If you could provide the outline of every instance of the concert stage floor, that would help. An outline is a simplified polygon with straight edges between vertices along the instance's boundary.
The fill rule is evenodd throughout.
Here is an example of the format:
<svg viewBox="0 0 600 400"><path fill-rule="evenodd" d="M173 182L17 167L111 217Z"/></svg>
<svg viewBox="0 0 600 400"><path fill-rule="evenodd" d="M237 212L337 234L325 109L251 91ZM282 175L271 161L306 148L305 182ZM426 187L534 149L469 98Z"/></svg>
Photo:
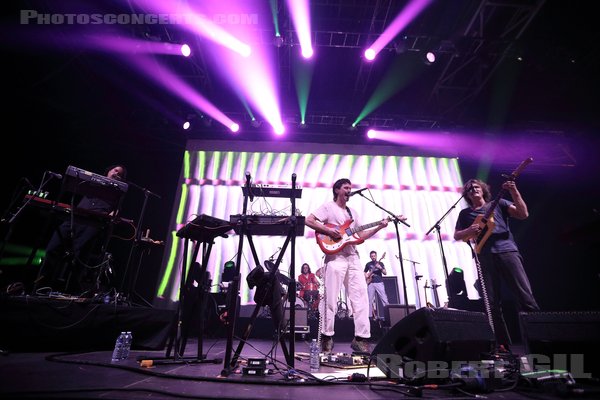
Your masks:
<svg viewBox="0 0 600 400"><path fill-rule="evenodd" d="M226 352L227 339L223 327L206 331L200 346L197 335L187 337L184 356L176 361L168 351L175 314L170 310L69 300L17 296L0 298L0 398L86 398L130 399L139 397L162 399L187 398L218 399L293 399L342 398L346 400L362 400L420 396L431 399L452 398L471 398L470 393L493 399L550 399L576 397L599 398L600 384L597 379L576 380L576 387L583 392L572 392L564 376L535 381L502 372L497 379L481 379L477 376L459 381L453 380L436 365L428 379L411 380L386 377L375 365L377 361L368 366L369 356L353 357L350 346L352 321L338 321L334 350L339 359L322 365L317 373L309 374L308 347L311 335L296 334L294 368L287 367L281 343L265 339L259 331L268 331L269 320L256 321L256 328L241 347L239 338L249 320L240 318L236 324L236 335L230 353ZM127 360L115 363L110 361L115 338L120 330L132 330L134 337L132 352ZM249 358L266 359L266 376L242 374L242 369ZM393 329L371 338L372 349L392 340ZM500 360L517 360L524 353L523 346L514 345L511 354L498 355ZM240 367L224 370L223 359L227 356L238 358ZM477 331L475 324L464 319L462 326L470 331L459 333L467 337ZM458 311L430 311L422 309L409 315L423 316L429 313L452 314ZM481 346L481 341L473 340L470 348ZM434 345L423 338L424 347ZM348 378L358 373L358 381ZM205 357L198 358L200 347ZM368 375L370 382L361 381ZM286 338L286 350L290 343Z"/></svg>
<svg viewBox="0 0 600 400"><path fill-rule="evenodd" d="M171 363L167 362L147 368L140 366L138 359L154 360L157 364L165 355L164 351L133 350L129 359L118 363L110 363L111 351L93 351L78 353L9 353L0 358L0 398L46 398L125 399L142 398L165 399L186 398L217 399L296 399L301 400L331 398L350 400L361 400L412 397L420 390L398 384L397 381L379 380L369 382L349 382L347 377L358 371L365 373L365 369L346 369L324 366L315 374L319 379L312 378L307 373L309 366L306 357L296 358L294 371L288 371L283 363L267 364L270 372L267 376L246 376L236 370L226 377L221 377L223 363L194 363L193 359L197 354L197 342L191 339L188 343L185 356L188 362ZM515 389L482 394L489 399L554 399L559 398L554 389L541 390L522 383ZM271 349L271 342L259 339L248 342L241 353L241 359L252 357L265 357ZM421 397L430 399L457 398L473 398L465 393L461 393L449 388L424 388ZM212 339L204 342L206 359L219 361L225 354L225 339ZM335 351L350 352L349 342L336 342ZM296 342L296 352L308 352L308 343ZM585 383L584 388L589 391L596 390L596 399L598 388ZM281 350L274 353L276 359L282 360ZM376 370L371 370L372 377Z"/></svg>

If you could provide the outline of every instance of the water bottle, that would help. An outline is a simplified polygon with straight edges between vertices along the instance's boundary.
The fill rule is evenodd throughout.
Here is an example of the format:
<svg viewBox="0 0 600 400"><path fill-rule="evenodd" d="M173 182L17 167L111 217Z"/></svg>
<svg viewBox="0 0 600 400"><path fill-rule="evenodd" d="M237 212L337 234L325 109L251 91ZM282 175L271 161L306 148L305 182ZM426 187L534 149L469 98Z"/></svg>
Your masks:
<svg viewBox="0 0 600 400"><path fill-rule="evenodd" d="M316 339L312 339L311 343L310 344L310 372L318 372L320 367L320 354L318 344Z"/></svg>
<svg viewBox="0 0 600 400"><path fill-rule="evenodd" d="M129 355L131 349L132 339L132 333L128 330L125 334L123 350L122 359L127 359Z"/></svg>
<svg viewBox="0 0 600 400"><path fill-rule="evenodd" d="M114 348L112 355L112 361L114 362L119 361L123 358L123 354L125 343L125 338L126 334L125 332L121 332L119 336L116 340Z"/></svg>

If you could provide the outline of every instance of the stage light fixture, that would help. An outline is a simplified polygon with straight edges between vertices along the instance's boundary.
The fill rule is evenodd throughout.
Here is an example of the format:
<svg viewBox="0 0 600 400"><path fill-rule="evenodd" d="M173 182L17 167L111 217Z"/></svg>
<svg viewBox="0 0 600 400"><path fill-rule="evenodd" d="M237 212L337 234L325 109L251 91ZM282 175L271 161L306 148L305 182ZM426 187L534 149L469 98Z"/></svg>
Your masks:
<svg viewBox="0 0 600 400"><path fill-rule="evenodd" d="M462 297L467 298L467 293L463 270L460 268L454 268L448 276L447 281L447 286L449 298L453 299Z"/></svg>
<svg viewBox="0 0 600 400"><path fill-rule="evenodd" d="M191 54L191 49L189 45L186 44L182 44L180 50L182 55L186 57L189 57Z"/></svg>
<svg viewBox="0 0 600 400"><path fill-rule="evenodd" d="M284 42L284 38L282 36L278 35L277 34L273 40L273 43L275 47L279 48L283 46Z"/></svg>
<svg viewBox="0 0 600 400"><path fill-rule="evenodd" d="M426 65L430 65L434 64L436 60L436 56L434 52L432 51L427 51L424 55L423 61Z"/></svg>

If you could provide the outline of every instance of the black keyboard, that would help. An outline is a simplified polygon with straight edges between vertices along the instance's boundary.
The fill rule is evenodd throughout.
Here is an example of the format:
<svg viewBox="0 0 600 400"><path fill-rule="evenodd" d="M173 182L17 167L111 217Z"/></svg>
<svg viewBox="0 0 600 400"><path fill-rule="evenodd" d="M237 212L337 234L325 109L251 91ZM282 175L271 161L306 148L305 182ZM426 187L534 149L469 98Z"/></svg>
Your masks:
<svg viewBox="0 0 600 400"><path fill-rule="evenodd" d="M285 236L289 234L292 221L290 216L255 215L246 215L248 233L252 235ZM230 222L235 232L239 234L241 230L243 219L240 214L230 215ZM296 219L295 236L304 236L305 217L299 215Z"/></svg>

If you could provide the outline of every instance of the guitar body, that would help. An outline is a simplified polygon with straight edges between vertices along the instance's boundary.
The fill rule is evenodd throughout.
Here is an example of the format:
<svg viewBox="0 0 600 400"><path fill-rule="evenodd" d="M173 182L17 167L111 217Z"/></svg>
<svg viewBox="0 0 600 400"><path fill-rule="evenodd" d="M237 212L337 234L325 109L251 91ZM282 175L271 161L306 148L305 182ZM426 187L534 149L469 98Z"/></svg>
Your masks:
<svg viewBox="0 0 600 400"><path fill-rule="evenodd" d="M344 224L340 226L332 224L324 224L331 228L336 229L341 233L342 237L337 241L326 235L319 233L315 235L318 245L325 254L332 255L338 253L347 245L354 245L363 243L365 241L359 237L357 232L352 233L349 227L351 226L352 220L347 220Z"/></svg>
<svg viewBox="0 0 600 400"><path fill-rule="evenodd" d="M366 275L366 282L368 286L372 281L374 272L374 271L370 270L372 271L368 271ZM378 261L379 264L385 257L386 253L386 252L384 252L382 256Z"/></svg>
<svg viewBox="0 0 600 400"><path fill-rule="evenodd" d="M477 236L475 250L477 254L480 254L483 247L485 243L494 230L495 224L494 219L492 214L488 219L483 215L478 215L474 221L474 223L478 224L482 229L479 235Z"/></svg>

